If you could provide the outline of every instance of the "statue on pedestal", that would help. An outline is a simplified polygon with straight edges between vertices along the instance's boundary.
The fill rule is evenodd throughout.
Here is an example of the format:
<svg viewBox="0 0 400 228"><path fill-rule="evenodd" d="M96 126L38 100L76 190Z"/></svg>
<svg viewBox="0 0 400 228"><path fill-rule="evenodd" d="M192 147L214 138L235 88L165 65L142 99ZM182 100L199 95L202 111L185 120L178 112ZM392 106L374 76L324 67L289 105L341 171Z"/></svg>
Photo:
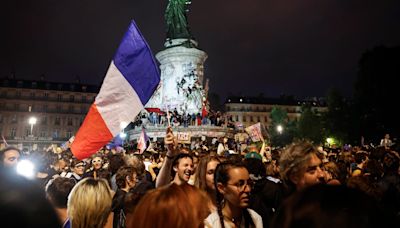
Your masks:
<svg viewBox="0 0 400 228"><path fill-rule="evenodd" d="M191 1L187 0L169 0L165 13L165 18L167 26L167 39L174 39L185 38L190 39L191 35L187 20L187 12L189 11L188 7L191 3Z"/></svg>

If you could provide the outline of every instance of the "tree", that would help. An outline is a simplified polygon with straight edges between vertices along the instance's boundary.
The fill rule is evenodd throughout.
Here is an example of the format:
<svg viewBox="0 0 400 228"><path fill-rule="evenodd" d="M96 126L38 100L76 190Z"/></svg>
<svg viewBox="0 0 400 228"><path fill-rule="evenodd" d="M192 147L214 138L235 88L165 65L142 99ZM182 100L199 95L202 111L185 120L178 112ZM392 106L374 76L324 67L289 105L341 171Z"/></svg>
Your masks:
<svg viewBox="0 0 400 228"><path fill-rule="evenodd" d="M277 107L273 107L270 114L271 123L268 130L269 132L271 144L274 146L284 146L288 144L292 141L294 136L293 132L295 132L295 126L297 126L290 121L289 120L288 115L286 111L281 108ZM282 130L278 132L278 126L280 126Z"/></svg>
<svg viewBox="0 0 400 228"><path fill-rule="evenodd" d="M302 139L305 139L313 141L315 143L321 143L323 140L322 127L321 116L317 113L312 110L311 105L307 104L306 104L302 106L302 113L297 125L298 125L298 137Z"/></svg>
<svg viewBox="0 0 400 228"><path fill-rule="evenodd" d="M325 137L332 137L338 142L339 146L345 143L352 142L349 133L353 127L353 123L350 119L350 105L346 101L344 97L340 94L338 90L333 89L328 92L327 99L327 105L328 109L327 112L323 113L323 125L324 133Z"/></svg>
<svg viewBox="0 0 400 228"><path fill-rule="evenodd" d="M382 135L386 133L390 133L395 136L399 136L400 130L400 121L397 112L393 111L394 106L398 103L398 85L397 80L400 75L400 47L395 47L389 48L380 46L365 52L359 62L359 69L354 88L354 106L352 120L355 121L355 133L357 137L364 136L367 141L377 142Z"/></svg>

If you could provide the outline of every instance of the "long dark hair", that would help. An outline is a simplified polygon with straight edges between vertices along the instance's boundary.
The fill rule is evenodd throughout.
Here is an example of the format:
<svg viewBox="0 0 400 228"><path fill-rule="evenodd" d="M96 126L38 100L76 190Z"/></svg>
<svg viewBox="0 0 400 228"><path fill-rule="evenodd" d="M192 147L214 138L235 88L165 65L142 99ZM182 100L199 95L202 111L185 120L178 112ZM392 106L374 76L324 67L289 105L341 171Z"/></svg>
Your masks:
<svg viewBox="0 0 400 228"><path fill-rule="evenodd" d="M218 191L218 183L221 183L226 186L231 177L229 175L229 170L233 169L234 168L243 168L247 169L243 162L239 161L232 161L228 160L221 163L217 165L214 175L214 183L216 191L217 207L217 211L220 219L221 227L225 228L224 223L224 217L222 211L222 210L224 206L224 195ZM247 228L253 226L254 228L254 223L248 211L249 210L244 209L243 214L245 222L245 227Z"/></svg>
<svg viewBox="0 0 400 228"><path fill-rule="evenodd" d="M200 160L195 173L195 181L194 185L199 188L206 191L207 189L206 177L207 173L207 166L211 161L215 161L220 162L220 160L217 156L213 156L207 155L209 156L202 157Z"/></svg>

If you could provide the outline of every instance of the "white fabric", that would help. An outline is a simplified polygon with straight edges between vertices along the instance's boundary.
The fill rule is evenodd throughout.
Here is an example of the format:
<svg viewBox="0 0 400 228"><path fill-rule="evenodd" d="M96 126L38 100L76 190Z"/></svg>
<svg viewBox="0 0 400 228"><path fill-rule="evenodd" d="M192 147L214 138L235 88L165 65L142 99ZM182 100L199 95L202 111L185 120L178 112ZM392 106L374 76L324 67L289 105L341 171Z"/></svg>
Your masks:
<svg viewBox="0 0 400 228"><path fill-rule="evenodd" d="M102 84L101 89L94 102L98 110L106 124L113 136L115 136L121 132L121 128L120 124L123 122L128 123L135 120L135 118L139 112L143 109L143 105L140 99L134 89L125 78L114 64L114 62L111 62L109 69Z"/></svg>
<svg viewBox="0 0 400 228"><path fill-rule="evenodd" d="M143 162L145 166L145 170L148 171L149 171L149 166L153 163L149 161L145 161Z"/></svg>
<svg viewBox="0 0 400 228"><path fill-rule="evenodd" d="M223 143L219 143L218 147L217 148L217 154L219 155L223 155L226 150L228 150L227 145L226 147Z"/></svg>
<svg viewBox="0 0 400 228"><path fill-rule="evenodd" d="M205 227L220 228L221 228L221 225L219 216L217 211L215 211L208 216L205 221ZM258 213L251 209L247 209L251 216L255 226L255 228L263 228L263 225L262 218ZM225 220L224 223L225 228L232 228ZM244 227L244 223L242 221L241 227Z"/></svg>

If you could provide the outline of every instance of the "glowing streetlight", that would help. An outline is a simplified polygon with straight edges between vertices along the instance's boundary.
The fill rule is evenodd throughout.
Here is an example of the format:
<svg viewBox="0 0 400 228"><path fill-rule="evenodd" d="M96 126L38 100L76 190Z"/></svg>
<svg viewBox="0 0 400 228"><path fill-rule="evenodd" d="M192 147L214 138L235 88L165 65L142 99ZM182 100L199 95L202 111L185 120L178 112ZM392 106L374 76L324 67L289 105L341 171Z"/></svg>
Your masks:
<svg viewBox="0 0 400 228"><path fill-rule="evenodd" d="M282 134L283 130L283 129L282 125L278 125L276 128L277 132L280 134Z"/></svg>
<svg viewBox="0 0 400 228"><path fill-rule="evenodd" d="M124 141L127 135L124 131L125 128L127 127L128 123L123 121L120 123L120 127L121 131L119 135L119 136L122 140L122 146L124 143Z"/></svg>
<svg viewBox="0 0 400 228"><path fill-rule="evenodd" d="M329 147L334 144L334 139L329 137L326 139L326 141L328 145L328 147Z"/></svg>
<svg viewBox="0 0 400 228"><path fill-rule="evenodd" d="M123 130L127 127L128 123L123 121L120 123L120 129Z"/></svg>
<svg viewBox="0 0 400 228"><path fill-rule="evenodd" d="M33 134L33 125L35 125L37 121L37 118L36 117L32 117L28 119L30 120L28 121L31 126L31 132L30 132L32 136Z"/></svg>
<svg viewBox="0 0 400 228"><path fill-rule="evenodd" d="M121 139L125 139L127 135L127 134L123 132L122 131L119 135Z"/></svg>
<svg viewBox="0 0 400 228"><path fill-rule="evenodd" d="M33 163L31 161L27 160L21 160L17 165L16 169L18 174L26 177L30 179L33 179L35 174L35 167Z"/></svg>

